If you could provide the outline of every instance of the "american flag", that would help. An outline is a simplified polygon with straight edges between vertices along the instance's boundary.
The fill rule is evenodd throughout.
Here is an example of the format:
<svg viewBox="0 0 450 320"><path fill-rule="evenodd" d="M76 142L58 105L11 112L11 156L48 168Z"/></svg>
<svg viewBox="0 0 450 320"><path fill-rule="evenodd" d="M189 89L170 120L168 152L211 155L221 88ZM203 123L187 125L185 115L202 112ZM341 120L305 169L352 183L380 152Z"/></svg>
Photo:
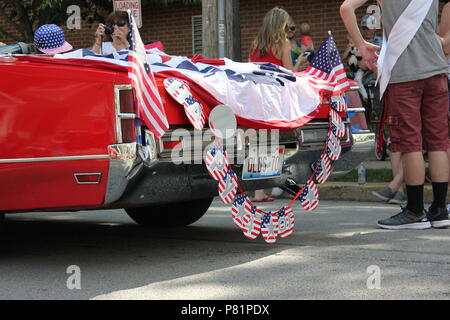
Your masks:
<svg viewBox="0 0 450 320"><path fill-rule="evenodd" d="M229 169L228 168L226 176L223 179L219 180L219 186L218 188L219 192L219 196L223 203L227 204L231 204L235 197L237 193L238 187L238 180L236 174L233 170Z"/></svg>
<svg viewBox="0 0 450 320"><path fill-rule="evenodd" d="M331 162L329 158L326 154L322 154L321 158L318 163L315 173L316 181L321 184L326 182L328 179L330 175L331 171Z"/></svg>
<svg viewBox="0 0 450 320"><path fill-rule="evenodd" d="M278 235L283 238L286 238L292 234L294 229L295 223L295 216L293 210L289 207L284 207L277 213L278 215Z"/></svg>
<svg viewBox="0 0 450 320"><path fill-rule="evenodd" d="M244 225L244 223L243 219L245 215L250 214L251 214L253 206L249 198L249 197L244 194L241 194L236 196L233 202L232 207L232 218L234 222L239 228L243 229Z"/></svg>
<svg viewBox="0 0 450 320"><path fill-rule="evenodd" d="M169 126L162 101L158 91L154 76L147 61L146 52L135 21L133 16L129 10L128 14L131 27L131 40L128 60L130 64L129 69L128 76L135 91L137 99L137 105L140 116L151 132L153 132L156 138L160 138L167 130Z"/></svg>
<svg viewBox="0 0 450 320"><path fill-rule="evenodd" d="M263 215L261 226L261 232L263 237L266 242L270 244L275 244L278 233L278 215L275 211L275 213L270 212Z"/></svg>
<svg viewBox="0 0 450 320"><path fill-rule="evenodd" d="M244 216L243 219L243 227L242 229L245 236L249 239L256 239L260 233L261 229L261 222L263 214L263 212L258 209L254 206L252 206L251 211Z"/></svg>
<svg viewBox="0 0 450 320"><path fill-rule="evenodd" d="M330 119L332 124L331 128L332 132L336 137L341 138L345 136L345 126L341 118L337 112L333 109L330 109Z"/></svg>
<svg viewBox="0 0 450 320"><path fill-rule="evenodd" d="M318 206L319 202L319 196L317 187L315 183L314 183L311 178L305 185L302 192L300 196L300 200L302 204L302 205L307 211L311 211L315 210Z"/></svg>
<svg viewBox="0 0 450 320"><path fill-rule="evenodd" d="M310 65L305 72L310 75L315 76L309 81L318 89L331 91L333 95L337 95L350 89L350 83L348 79L338 50L331 32L329 32L329 36L322 44L318 51L315 55Z"/></svg>
<svg viewBox="0 0 450 320"><path fill-rule="evenodd" d="M215 145L207 151L205 155L205 162L208 172L213 179L219 181L225 177L227 173L228 164L228 157L226 151L220 147Z"/></svg>

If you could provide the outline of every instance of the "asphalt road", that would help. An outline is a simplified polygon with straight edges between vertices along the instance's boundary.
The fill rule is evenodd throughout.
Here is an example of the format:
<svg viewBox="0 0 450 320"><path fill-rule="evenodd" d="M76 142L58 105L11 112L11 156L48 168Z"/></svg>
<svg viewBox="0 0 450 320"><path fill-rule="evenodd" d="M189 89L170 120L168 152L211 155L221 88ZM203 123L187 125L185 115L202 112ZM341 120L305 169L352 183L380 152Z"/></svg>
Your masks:
<svg viewBox="0 0 450 320"><path fill-rule="evenodd" d="M189 227L169 230L153 230L139 227L121 210L69 213L32 213L7 216L7 223L0 236L0 299L95 299L206 300L215 299L225 300L346 299L450 299L450 229L391 231L378 229L375 224L377 220L399 212L399 207L375 203L339 202L322 201L316 213L305 212L300 206L296 207L296 230L288 239L279 239L275 245L266 244L262 238L249 241L233 223L230 216L230 206L216 202L201 220ZM287 204L287 200L278 200L274 203L262 205L262 209L273 210Z"/></svg>

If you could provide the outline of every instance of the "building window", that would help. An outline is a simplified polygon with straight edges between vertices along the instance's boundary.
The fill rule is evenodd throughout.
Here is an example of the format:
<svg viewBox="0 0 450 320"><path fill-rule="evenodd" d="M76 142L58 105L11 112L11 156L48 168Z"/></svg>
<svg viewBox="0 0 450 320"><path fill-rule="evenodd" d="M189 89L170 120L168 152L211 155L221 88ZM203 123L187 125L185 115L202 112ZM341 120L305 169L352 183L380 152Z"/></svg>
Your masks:
<svg viewBox="0 0 450 320"><path fill-rule="evenodd" d="M192 41L193 55L202 53L202 15L195 15L197 16L192 16Z"/></svg>

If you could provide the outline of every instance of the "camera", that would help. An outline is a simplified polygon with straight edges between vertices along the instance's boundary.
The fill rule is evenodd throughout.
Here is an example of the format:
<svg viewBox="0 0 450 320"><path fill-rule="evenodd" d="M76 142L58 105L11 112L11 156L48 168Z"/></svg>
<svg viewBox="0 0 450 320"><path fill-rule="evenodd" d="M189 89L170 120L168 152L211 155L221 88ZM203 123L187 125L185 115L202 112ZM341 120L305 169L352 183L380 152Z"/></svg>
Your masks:
<svg viewBox="0 0 450 320"><path fill-rule="evenodd" d="M110 26L106 25L104 26L105 32L106 35L110 35L113 34L114 31L113 30Z"/></svg>

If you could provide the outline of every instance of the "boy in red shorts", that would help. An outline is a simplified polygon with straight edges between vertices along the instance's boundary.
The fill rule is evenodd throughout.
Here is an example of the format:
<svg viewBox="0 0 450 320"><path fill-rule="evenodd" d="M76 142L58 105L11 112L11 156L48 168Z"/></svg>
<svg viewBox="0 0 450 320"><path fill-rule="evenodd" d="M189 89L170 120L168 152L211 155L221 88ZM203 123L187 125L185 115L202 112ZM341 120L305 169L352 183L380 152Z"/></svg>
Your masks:
<svg viewBox="0 0 450 320"><path fill-rule="evenodd" d="M382 0L377 2L382 6L384 35L383 48L379 57L376 52L381 48L365 41L362 37L357 25L355 10L365 4L368 0L345 0L341 7L341 15L349 33L368 65L375 70L378 63L378 73L380 93L388 112L393 152L401 152L408 200L407 205L398 215L377 222L379 227L389 229L419 229L449 227L450 223L446 208L446 199L448 187L449 166L446 151L449 147L448 138L448 123L446 115L449 109L447 79L448 66L443 53L442 44L437 38L436 33L438 24L439 0ZM428 211L424 210L423 191L425 172L422 150L428 151L434 199Z"/></svg>

